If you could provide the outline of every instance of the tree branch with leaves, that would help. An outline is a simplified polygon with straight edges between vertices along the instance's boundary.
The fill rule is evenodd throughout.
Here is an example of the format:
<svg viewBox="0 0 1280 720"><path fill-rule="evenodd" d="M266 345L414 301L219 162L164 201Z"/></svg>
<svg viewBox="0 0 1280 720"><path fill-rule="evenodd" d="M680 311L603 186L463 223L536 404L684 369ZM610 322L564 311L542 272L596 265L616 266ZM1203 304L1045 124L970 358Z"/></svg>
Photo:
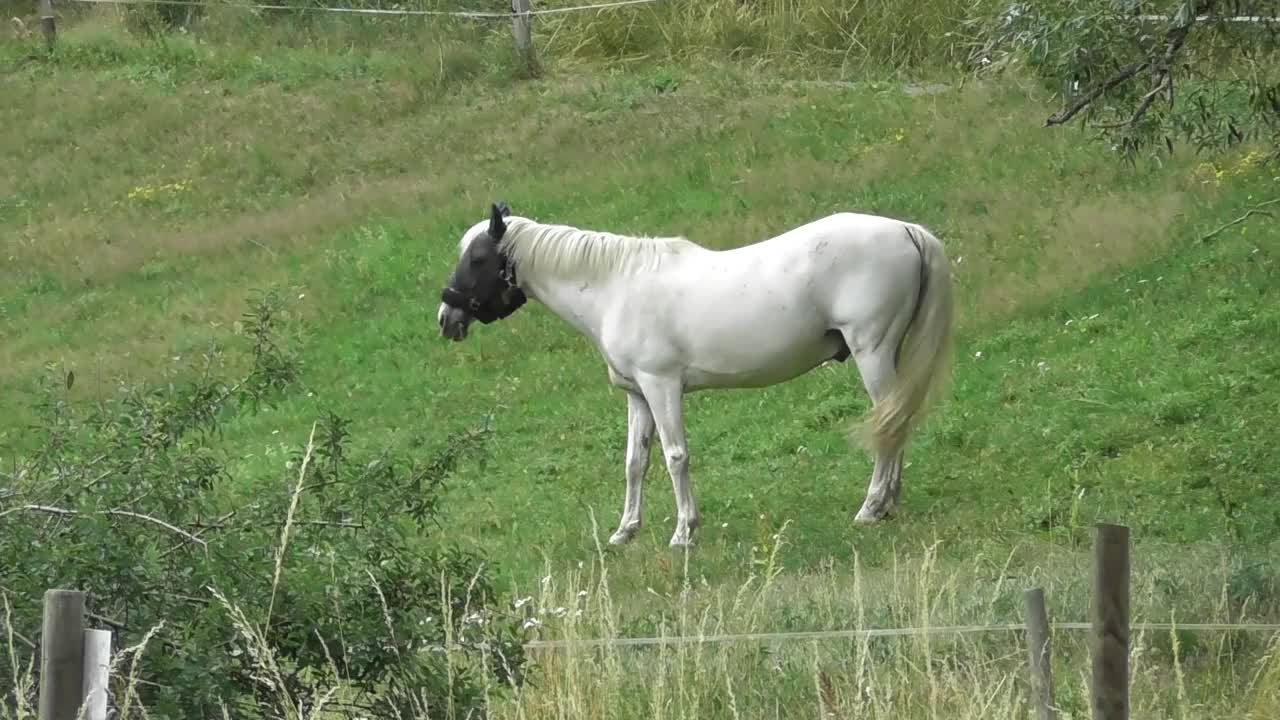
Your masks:
<svg viewBox="0 0 1280 720"><path fill-rule="evenodd" d="M1130 160L1154 145L1173 151L1177 142L1188 142L1199 151L1223 149L1254 141L1268 147L1273 158L1280 158L1280 1L1266 0L1039 0L1010 4L999 16L984 18L976 33L971 60L984 74L1021 63L1041 78L1063 89L1063 107L1045 120L1045 128L1077 122L1092 130Z"/></svg>

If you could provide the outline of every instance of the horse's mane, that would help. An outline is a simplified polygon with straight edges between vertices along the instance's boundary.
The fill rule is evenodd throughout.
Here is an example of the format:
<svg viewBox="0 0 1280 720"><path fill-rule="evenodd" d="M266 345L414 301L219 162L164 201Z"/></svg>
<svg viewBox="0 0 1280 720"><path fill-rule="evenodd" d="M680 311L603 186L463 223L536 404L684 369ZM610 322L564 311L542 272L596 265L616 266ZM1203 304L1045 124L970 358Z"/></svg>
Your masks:
<svg viewBox="0 0 1280 720"><path fill-rule="evenodd" d="M578 279L597 278L614 274L657 269L666 258L701 247L682 237L636 237L581 229L563 225L543 224L524 218L510 217L501 245L516 267L517 271L544 276Z"/></svg>

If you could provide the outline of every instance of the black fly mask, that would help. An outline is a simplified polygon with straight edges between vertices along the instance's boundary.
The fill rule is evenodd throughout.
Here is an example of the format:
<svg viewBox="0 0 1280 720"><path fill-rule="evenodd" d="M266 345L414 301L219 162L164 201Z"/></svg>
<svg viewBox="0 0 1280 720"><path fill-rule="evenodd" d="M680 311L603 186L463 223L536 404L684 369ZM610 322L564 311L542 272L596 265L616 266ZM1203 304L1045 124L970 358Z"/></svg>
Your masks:
<svg viewBox="0 0 1280 720"><path fill-rule="evenodd" d="M506 254L500 251L499 244L507 229L505 218L511 213L505 202L492 205L491 217L487 230L475 237L462 255L441 296L445 304L485 324L508 317L526 302L526 295L518 286L514 268Z"/></svg>

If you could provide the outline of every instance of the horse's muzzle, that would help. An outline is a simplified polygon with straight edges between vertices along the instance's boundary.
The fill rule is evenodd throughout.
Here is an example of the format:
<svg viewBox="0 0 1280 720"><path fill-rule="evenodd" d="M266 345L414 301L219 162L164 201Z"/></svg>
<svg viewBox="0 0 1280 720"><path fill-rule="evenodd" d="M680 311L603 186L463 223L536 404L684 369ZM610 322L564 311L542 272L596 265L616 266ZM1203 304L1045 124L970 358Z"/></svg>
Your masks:
<svg viewBox="0 0 1280 720"><path fill-rule="evenodd" d="M438 320L442 336L456 342L465 340L472 319L470 315L463 311L443 303L438 313Z"/></svg>

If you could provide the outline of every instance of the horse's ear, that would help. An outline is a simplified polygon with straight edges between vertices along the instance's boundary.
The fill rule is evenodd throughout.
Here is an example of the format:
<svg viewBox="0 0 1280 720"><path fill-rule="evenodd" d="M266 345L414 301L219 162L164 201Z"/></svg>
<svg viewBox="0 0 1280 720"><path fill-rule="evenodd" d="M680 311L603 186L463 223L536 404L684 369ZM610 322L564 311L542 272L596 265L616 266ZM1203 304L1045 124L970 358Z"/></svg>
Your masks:
<svg viewBox="0 0 1280 720"><path fill-rule="evenodd" d="M491 215L489 227L489 235L496 240L502 238L508 228L504 219L511 212L504 202L492 204L491 211Z"/></svg>

